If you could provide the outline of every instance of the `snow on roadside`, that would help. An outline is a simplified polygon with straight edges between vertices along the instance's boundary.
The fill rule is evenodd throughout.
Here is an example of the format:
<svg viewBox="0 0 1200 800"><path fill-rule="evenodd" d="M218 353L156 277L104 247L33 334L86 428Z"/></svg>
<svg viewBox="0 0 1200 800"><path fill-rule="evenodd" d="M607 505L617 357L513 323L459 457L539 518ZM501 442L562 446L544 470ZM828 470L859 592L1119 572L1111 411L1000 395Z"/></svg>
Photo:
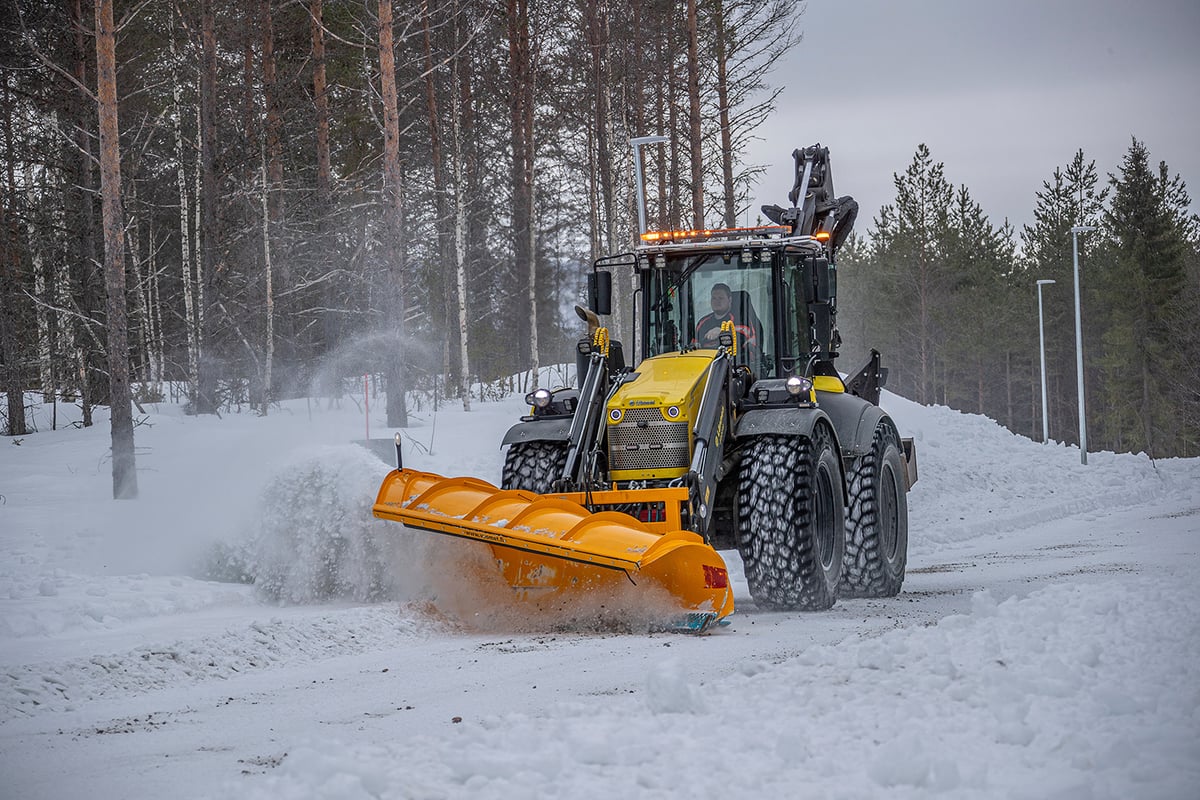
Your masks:
<svg viewBox="0 0 1200 800"><path fill-rule="evenodd" d="M1193 611L1200 596L1193 582L1179 578L1165 582L1140 577L1129 581L1062 584L999 602L987 592L973 597L971 614L946 617L937 626L895 629L879 637L816 647L776 666L745 662L737 674L702 687L689 680L686 665L666 659L653 670L639 695L584 699L536 716L512 713L466 722L443 733L386 745L310 740L290 751L274 775L229 784L224 796L245 798L354 798L667 797L728 798L734 784L740 796L914 797L1171 798L1193 796L1200 783L1200 624Z"/></svg>
<svg viewBox="0 0 1200 800"><path fill-rule="evenodd" d="M1200 459L1152 460L1143 454L1088 453L1088 465L1081 465L1078 447L1056 443L1041 444L1011 432L988 417L956 411L944 406L923 406L884 391L881 404L896 420L902 437L912 437L916 445L919 477L909 496L910 526L909 553L919 559L932 557L959 544L1020 529L1045 521L1144 503L1178 492L1192 493L1200 482Z"/></svg>
<svg viewBox="0 0 1200 800"><path fill-rule="evenodd" d="M0 721L48 711L73 711L90 701L106 697L132 695L169 687L177 687L213 679L226 679L251 670L316 661L338 655L345 655L396 646L406 640L445 630L447 626L428 615L423 608L390 604L335 610L299 618L272 616L205 636L170 640L160 644L142 645L125 652L106 653L55 662L14 665L0 670Z"/></svg>

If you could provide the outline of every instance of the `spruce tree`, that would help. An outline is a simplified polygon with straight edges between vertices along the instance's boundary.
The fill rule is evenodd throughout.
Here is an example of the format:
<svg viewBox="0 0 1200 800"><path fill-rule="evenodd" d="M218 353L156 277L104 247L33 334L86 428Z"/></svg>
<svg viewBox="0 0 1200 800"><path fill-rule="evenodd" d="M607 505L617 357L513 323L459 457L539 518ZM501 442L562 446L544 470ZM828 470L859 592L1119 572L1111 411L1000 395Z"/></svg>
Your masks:
<svg viewBox="0 0 1200 800"><path fill-rule="evenodd" d="M1178 177L1169 180L1165 163L1154 173L1145 144L1134 138L1117 175L1109 175L1114 198L1104 217L1106 247L1102 262L1105 327L1101 360L1104 383L1097 420L1105 446L1121 450L1144 451L1153 457L1176 455L1187 436L1185 430L1192 426L1177 407L1174 377L1188 346L1177 323L1185 311L1186 266L1190 247L1176 208L1184 185Z"/></svg>

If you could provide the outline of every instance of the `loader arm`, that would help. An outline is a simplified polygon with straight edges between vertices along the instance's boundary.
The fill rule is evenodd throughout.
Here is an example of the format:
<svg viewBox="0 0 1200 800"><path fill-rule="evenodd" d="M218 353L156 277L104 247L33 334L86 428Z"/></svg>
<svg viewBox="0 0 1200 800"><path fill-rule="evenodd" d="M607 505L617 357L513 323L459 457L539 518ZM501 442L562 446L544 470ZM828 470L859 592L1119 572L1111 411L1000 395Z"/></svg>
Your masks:
<svg viewBox="0 0 1200 800"><path fill-rule="evenodd" d="M596 455L600 448L603 431L605 401L610 390L611 379L609 375L607 347L592 349L586 376L580 389L578 405L568 435L568 451L562 475L554 486L555 491L568 492L583 488L589 480Z"/></svg>
<svg viewBox="0 0 1200 800"><path fill-rule="evenodd" d="M692 529L707 538L712 519L716 489L720 478L718 473L723 461L724 444L731 426L731 412L730 387L732 372L732 362L727 351L722 349L709 367L705 388L693 430L693 454L687 478L691 497L691 509L690 520Z"/></svg>

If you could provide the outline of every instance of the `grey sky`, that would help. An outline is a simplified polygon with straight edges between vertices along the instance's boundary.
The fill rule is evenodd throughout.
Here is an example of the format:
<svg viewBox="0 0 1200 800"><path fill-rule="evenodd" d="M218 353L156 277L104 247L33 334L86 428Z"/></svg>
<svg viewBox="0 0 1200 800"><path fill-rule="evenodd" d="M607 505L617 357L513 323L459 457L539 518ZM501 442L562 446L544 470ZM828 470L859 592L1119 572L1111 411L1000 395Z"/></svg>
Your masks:
<svg viewBox="0 0 1200 800"><path fill-rule="evenodd" d="M926 143L954 186L965 183L996 225L1007 217L1016 227L1032 222L1036 190L1081 147L1103 177L1115 171L1133 136L1145 142L1155 165L1162 159L1187 182L1196 212L1200 204L1200 0L1010 0L1001 3L957 0L810 0L801 21L805 38L771 75L772 85L786 84L777 112L762 125L748 152L750 161L771 165L752 193L751 222L760 203L785 203L793 178L791 150L817 141L830 148L837 193L854 195L861 205L858 231L865 233L881 206L894 198L893 173L906 169L919 142Z"/></svg>

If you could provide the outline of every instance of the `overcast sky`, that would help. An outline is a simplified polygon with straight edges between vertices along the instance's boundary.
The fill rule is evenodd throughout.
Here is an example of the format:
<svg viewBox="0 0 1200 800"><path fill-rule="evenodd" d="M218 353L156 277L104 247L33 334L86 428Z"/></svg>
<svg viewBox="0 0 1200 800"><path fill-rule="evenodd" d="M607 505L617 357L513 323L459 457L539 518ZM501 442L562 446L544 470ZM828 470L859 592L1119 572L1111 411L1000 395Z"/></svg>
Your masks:
<svg viewBox="0 0 1200 800"><path fill-rule="evenodd" d="M1007 0L1000 2L957 0L810 0L801 19L804 39L773 72L769 83L786 86L774 115L764 122L748 152L749 161L771 165L753 192L752 223L760 203L787 204L786 195L793 182L792 149L817 142L831 148L836 192L855 196L861 207L857 229L865 234L882 205L894 199L893 173L905 171L919 143L925 142L953 185L965 184L995 224L1007 218L1017 227L1032 222L1036 192L1057 166L1065 166L1080 147L1104 178L1117 167L1133 136L1146 143L1155 166L1162 159L1187 182L1195 212L1200 207L1200 0Z"/></svg>

